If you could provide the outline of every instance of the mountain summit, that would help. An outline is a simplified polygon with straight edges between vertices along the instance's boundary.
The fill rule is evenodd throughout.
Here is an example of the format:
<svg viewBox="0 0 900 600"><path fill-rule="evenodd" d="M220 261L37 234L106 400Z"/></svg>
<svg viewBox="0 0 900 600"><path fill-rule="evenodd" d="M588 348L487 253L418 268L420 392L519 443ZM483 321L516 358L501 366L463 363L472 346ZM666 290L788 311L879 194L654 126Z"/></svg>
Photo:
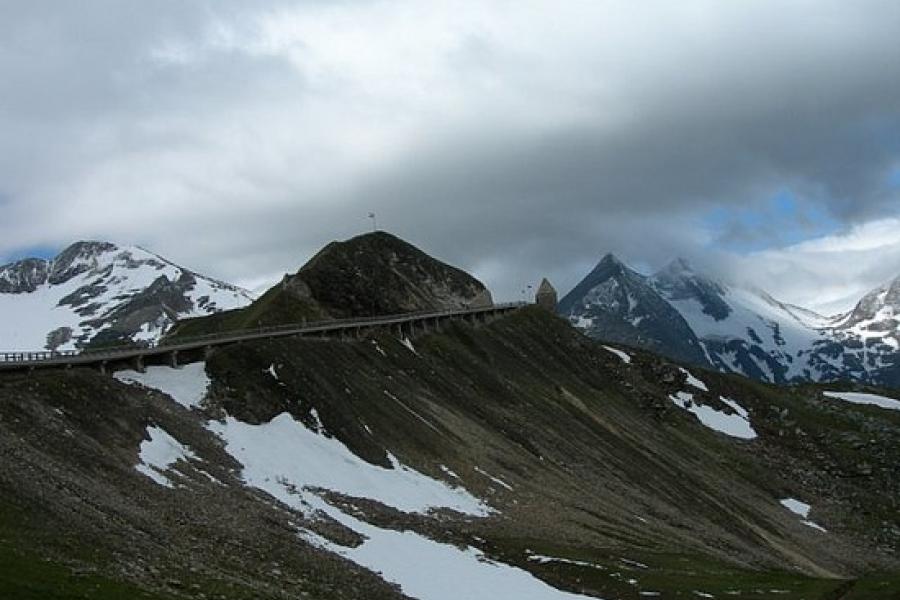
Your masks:
<svg viewBox="0 0 900 600"><path fill-rule="evenodd" d="M704 365L705 359L701 347L684 318L662 297L649 278L634 271L612 254L607 254L585 278L559 302L558 312L566 316L578 327L583 329L590 335L610 341L632 344L657 351L682 361Z"/></svg>
<svg viewBox="0 0 900 600"><path fill-rule="evenodd" d="M307 293L325 312L334 317L367 316L490 305L492 301L490 293L481 282L463 271L433 258L409 243L391 234L379 231L358 236L345 241L329 243L294 275L285 279L283 287L297 291L305 298Z"/></svg>
<svg viewBox="0 0 900 600"><path fill-rule="evenodd" d="M492 304L491 294L482 283L464 271L435 259L414 246L389 233L379 231L362 235L343 241L333 241L325 246L293 275L285 275L283 280L246 308L181 323L172 332L176 335L193 335L228 330L296 323L306 320L358 317L483 306Z"/></svg>
<svg viewBox="0 0 900 600"><path fill-rule="evenodd" d="M101 344L155 341L178 318L203 315L244 305L252 300L250 293L237 287L195 273L136 246L125 247L102 241L80 241L67 247L51 260L28 258L0 267L0 312L4 317L0 326L0 338L4 350L71 349Z"/></svg>

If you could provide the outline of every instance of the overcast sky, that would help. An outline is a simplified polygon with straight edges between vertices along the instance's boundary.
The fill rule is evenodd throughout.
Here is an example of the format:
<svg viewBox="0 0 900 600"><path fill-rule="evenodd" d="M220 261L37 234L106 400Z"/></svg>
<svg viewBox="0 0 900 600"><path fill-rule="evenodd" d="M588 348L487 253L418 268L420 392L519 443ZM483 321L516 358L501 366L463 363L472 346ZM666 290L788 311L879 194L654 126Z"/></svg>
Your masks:
<svg viewBox="0 0 900 600"><path fill-rule="evenodd" d="M661 1L359 1L101 0L0 2L0 260L51 253L80 238L138 244L206 274L255 288L295 270L324 243L366 231L373 210L380 226L481 277L500 299L517 298L522 287L546 275L565 293L609 250L643 270L655 269L676 255L769 290L775 296L828 312L843 309L864 291L900 274L900 3L895 0Z"/></svg>

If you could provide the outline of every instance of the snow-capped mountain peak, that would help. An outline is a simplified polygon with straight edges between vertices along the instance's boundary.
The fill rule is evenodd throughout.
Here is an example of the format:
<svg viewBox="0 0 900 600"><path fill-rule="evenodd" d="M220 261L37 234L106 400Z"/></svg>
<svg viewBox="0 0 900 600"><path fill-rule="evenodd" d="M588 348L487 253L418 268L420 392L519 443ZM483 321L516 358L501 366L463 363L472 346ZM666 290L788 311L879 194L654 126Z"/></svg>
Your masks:
<svg viewBox="0 0 900 600"><path fill-rule="evenodd" d="M70 349L94 344L128 342L145 342L158 339L176 319L201 315L242 306L252 301L253 297L248 291L192 272L142 248L134 246L119 246L110 242L80 241L67 247L51 260L28 258L0 267L0 346L7 350Z"/></svg>
<svg viewBox="0 0 900 600"><path fill-rule="evenodd" d="M900 327L900 276L886 284L866 294L841 323L837 327L844 329L857 331L861 334L872 332L882 334L895 333Z"/></svg>
<svg viewBox="0 0 900 600"><path fill-rule="evenodd" d="M867 294L846 317L826 317L804 308L781 302L763 290L745 286L729 285L697 271L685 259L676 259L649 278L605 258L561 303L558 311L591 336L604 340L640 346L707 367L778 383L807 380L819 381L845 378L883 384L900 383L900 278ZM628 311L623 311L623 299L612 292L626 287L628 299L640 298L639 302L628 301ZM687 351L696 346L698 353Z"/></svg>

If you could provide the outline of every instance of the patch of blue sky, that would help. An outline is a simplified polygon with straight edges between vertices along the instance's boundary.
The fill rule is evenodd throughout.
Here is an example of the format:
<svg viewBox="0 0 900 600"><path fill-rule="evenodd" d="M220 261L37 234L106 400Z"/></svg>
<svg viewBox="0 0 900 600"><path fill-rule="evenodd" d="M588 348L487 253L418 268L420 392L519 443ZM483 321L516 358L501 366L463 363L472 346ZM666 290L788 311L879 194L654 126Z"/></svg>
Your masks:
<svg viewBox="0 0 900 600"><path fill-rule="evenodd" d="M50 259L56 256L59 252L59 248L41 245L38 246L28 247L8 253L2 257L2 263L6 264L29 258L33 258Z"/></svg>
<svg viewBox="0 0 900 600"><path fill-rule="evenodd" d="M900 165L891 171L887 179L888 187L892 189L900 189Z"/></svg>
<svg viewBox="0 0 900 600"><path fill-rule="evenodd" d="M705 215L703 221L712 236L710 246L734 252L745 253L784 247L837 232L841 229L841 224L820 205L813 202L801 200L789 190L782 190L767 200L749 207L718 207Z"/></svg>

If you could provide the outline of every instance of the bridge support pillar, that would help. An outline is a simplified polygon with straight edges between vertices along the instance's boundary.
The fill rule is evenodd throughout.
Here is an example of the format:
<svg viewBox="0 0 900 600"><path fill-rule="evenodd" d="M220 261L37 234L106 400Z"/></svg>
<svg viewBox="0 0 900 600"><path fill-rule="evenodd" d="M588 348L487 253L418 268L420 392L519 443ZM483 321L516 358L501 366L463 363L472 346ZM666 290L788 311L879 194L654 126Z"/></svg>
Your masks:
<svg viewBox="0 0 900 600"><path fill-rule="evenodd" d="M178 361L178 352L177 350L173 350L169 355L169 363L172 368L176 368L179 366Z"/></svg>
<svg viewBox="0 0 900 600"><path fill-rule="evenodd" d="M106 375L108 371L107 366L107 361L101 361L98 366L100 374L102 375Z"/></svg>
<svg viewBox="0 0 900 600"><path fill-rule="evenodd" d="M145 367L142 355L139 355L134 358L133 363L133 369L138 372L143 373L145 372Z"/></svg>
<svg viewBox="0 0 900 600"><path fill-rule="evenodd" d="M212 356L213 352L213 347L208 345L204 347L203 352L204 360L207 360Z"/></svg>

